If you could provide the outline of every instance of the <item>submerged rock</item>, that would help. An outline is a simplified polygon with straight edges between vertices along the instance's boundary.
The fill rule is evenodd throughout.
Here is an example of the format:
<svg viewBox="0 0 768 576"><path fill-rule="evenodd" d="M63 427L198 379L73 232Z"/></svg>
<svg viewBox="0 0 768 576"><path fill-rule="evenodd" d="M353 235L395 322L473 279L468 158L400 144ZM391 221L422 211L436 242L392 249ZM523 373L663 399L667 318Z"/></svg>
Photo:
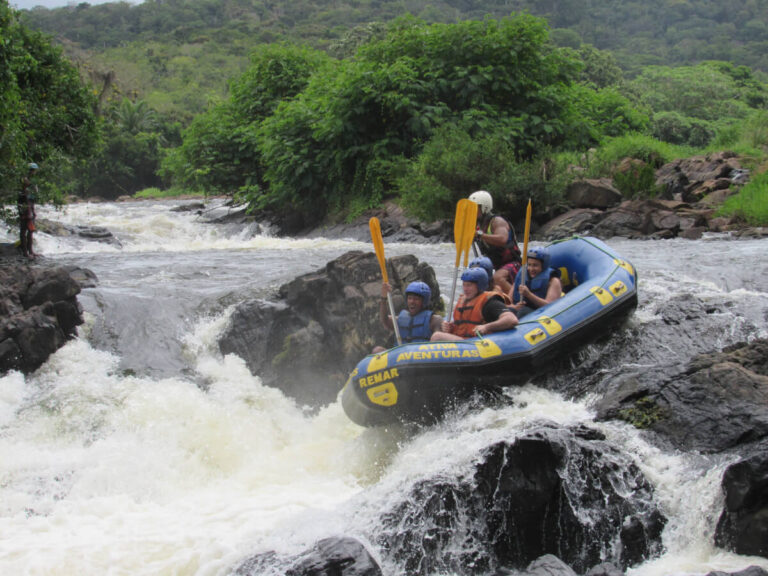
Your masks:
<svg viewBox="0 0 768 576"><path fill-rule="evenodd" d="M235 574L239 576L261 576L265 574L283 574L287 576L381 576L382 572L378 565L362 543L350 537L334 537L318 541L312 549L301 554L291 557L280 556L273 552L260 554L245 561L236 569Z"/></svg>

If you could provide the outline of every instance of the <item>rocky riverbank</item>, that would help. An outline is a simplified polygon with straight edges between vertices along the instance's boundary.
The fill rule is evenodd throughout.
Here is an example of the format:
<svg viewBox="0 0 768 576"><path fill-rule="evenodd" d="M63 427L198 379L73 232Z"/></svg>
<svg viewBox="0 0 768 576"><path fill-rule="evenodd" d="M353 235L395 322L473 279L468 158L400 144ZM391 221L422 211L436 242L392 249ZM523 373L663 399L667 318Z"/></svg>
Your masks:
<svg viewBox="0 0 768 576"><path fill-rule="evenodd" d="M77 326L83 323L82 312L77 298L82 286L94 285L95 277L86 270L59 267L43 258L33 261L19 257L14 245L2 244L0 248L0 375L12 369L28 373L37 369L57 350L75 335Z"/></svg>

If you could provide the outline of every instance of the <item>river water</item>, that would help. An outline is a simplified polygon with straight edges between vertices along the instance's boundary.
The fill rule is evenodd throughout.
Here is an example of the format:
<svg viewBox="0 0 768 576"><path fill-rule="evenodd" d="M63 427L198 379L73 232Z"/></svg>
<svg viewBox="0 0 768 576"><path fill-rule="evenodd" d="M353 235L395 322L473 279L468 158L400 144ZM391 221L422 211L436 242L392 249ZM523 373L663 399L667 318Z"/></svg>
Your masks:
<svg viewBox="0 0 768 576"><path fill-rule="evenodd" d="M228 575L246 558L260 552L299 553L327 536L348 535L369 543L376 539L379 515L419 480L470 469L481 448L514 437L542 419L564 425L588 422L634 458L653 485L668 523L663 534L664 555L628 570L634 576L705 573L711 570L735 571L755 563L768 569L768 560L735 555L713 547L712 536L722 505L719 483L728 461L721 457L665 452L646 442L638 431L618 423L594 423L589 398L576 401L531 384L509 392L519 401L502 408L481 410L419 431L359 428L346 418L339 401L311 412L251 375L241 358L220 355L216 342L235 303L254 296L269 297L283 283L352 249L372 251L371 244L342 240L276 238L249 227L204 223L196 213L170 210L182 202L77 204L60 211L42 207L38 216L73 225L106 226L121 245L36 233L36 247L49 261L88 268L98 276L98 285L79 294L86 321L78 335L31 376L11 372L0 379L0 575ZM639 344L621 349L615 363L601 366L605 371L669 362L685 363L693 354L768 334L768 268L765 242L715 236L696 241L608 241L638 269L640 304L623 333L642 335ZM455 254L453 245L386 244L387 255L412 253L435 268L444 292L450 290ZM665 307L693 299L710 309L707 329L668 326L658 320ZM388 576L402 573L397 566L370 547ZM581 355L588 362L606 349L595 345ZM0 240L12 241L11 233L0 232Z"/></svg>

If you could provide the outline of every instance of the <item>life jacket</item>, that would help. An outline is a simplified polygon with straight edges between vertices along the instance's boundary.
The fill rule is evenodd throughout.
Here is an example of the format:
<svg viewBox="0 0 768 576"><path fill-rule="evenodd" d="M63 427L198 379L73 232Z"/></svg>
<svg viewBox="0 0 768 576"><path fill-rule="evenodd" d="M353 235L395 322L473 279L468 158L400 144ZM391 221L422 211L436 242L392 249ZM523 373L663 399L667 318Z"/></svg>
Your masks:
<svg viewBox="0 0 768 576"><path fill-rule="evenodd" d="M430 324L433 313L431 310L423 310L412 316L406 309L402 309L398 315L397 320L400 335L403 342L412 342L429 341L432 334Z"/></svg>
<svg viewBox="0 0 768 576"><path fill-rule="evenodd" d="M547 268L535 277L526 279L526 285L532 293L541 298L546 298L547 293L549 286L549 282L552 277L559 277L559 271L552 268ZM513 302L519 302L520 298L519 288L522 278L522 270L516 276L514 284L513 297ZM536 303L530 302L526 299L526 305L534 309L539 307Z"/></svg>
<svg viewBox="0 0 768 576"><path fill-rule="evenodd" d="M24 219L28 218L29 212L29 200L25 187L25 190L19 193L17 199L17 207L20 218Z"/></svg>
<svg viewBox="0 0 768 576"><path fill-rule="evenodd" d="M506 222L509 227L509 233L507 243L502 247L490 245L481 240L479 243L482 253L490 258L496 271L509 262L521 262L521 252L516 240L514 229L510 222L501 216L489 214L484 217L481 228L487 234L492 234L492 229L491 224L494 218L501 218Z"/></svg>
<svg viewBox="0 0 768 576"><path fill-rule="evenodd" d="M494 298L502 299L501 294L494 292L484 292L479 294L466 304L465 301L465 296L461 296L454 310L453 321L454 327L453 334L460 336L465 338L475 336L474 331L477 326L486 323L482 313L482 309L489 299Z"/></svg>

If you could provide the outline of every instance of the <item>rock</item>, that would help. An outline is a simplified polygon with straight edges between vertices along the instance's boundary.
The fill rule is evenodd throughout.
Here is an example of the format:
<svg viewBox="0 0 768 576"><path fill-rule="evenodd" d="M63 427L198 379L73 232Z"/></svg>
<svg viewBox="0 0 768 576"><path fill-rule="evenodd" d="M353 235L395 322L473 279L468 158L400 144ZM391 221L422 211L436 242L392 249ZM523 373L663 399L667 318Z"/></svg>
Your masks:
<svg viewBox="0 0 768 576"><path fill-rule="evenodd" d="M716 545L733 551L739 554L768 557L768 443L764 442L759 448L752 449L755 454L728 467L723 477L722 485L725 496L725 506L717 525L715 536Z"/></svg>
<svg viewBox="0 0 768 576"><path fill-rule="evenodd" d="M563 562L578 573L601 562L610 562L625 568L650 558L661 551L661 534L665 521L654 501L653 488L630 459L611 446L598 431L584 427L559 429L543 424L514 441L497 443L484 450L471 478L439 478L418 483L391 509L381 517L378 544L405 573L488 573L490 565L518 571L545 555L556 555L559 560L537 564L543 571L547 564L559 573ZM456 550L471 550L462 554Z"/></svg>
<svg viewBox="0 0 768 576"><path fill-rule="evenodd" d="M536 232L536 236L543 240L554 240L569 237L578 234L582 234L590 231L595 222L599 220L603 213L602 211L594 209L585 209L573 209L547 222Z"/></svg>
<svg viewBox="0 0 768 576"><path fill-rule="evenodd" d="M730 573L719 571L710 572L705 576L768 576L768 572L762 568L758 566L751 566L743 570L736 572Z"/></svg>
<svg viewBox="0 0 768 576"><path fill-rule="evenodd" d="M12 370L19 370L29 373L40 367L52 353L65 344L67 340L75 334L77 326L83 322L81 309L76 299L81 287L64 268L3 262L0 266L0 339L0 374Z"/></svg>
<svg viewBox="0 0 768 576"><path fill-rule="evenodd" d="M381 569L362 543L350 537L334 537L318 541L312 549L302 554L292 557L279 556L273 552L260 554L247 560L237 567L234 573L239 576L261 576L277 565L281 566L280 572L286 576L382 576Z"/></svg>
<svg viewBox="0 0 768 576"><path fill-rule="evenodd" d="M679 449L714 453L733 449L768 437L768 375L765 370L768 356L768 340L757 340L749 344L738 344L719 352L699 355L691 361L685 371L661 381L650 379L628 379L614 392L605 396L597 405L598 419L618 418L655 432ZM682 318L672 321L683 322Z"/></svg>
<svg viewBox="0 0 768 576"><path fill-rule="evenodd" d="M64 237L71 236L77 236L86 239L121 246L121 244L108 229L97 226L83 226L79 225L75 226L69 225L54 221L45 219L37 219L37 226L38 230L54 236L60 236Z"/></svg>
<svg viewBox="0 0 768 576"><path fill-rule="evenodd" d="M567 201L575 208L590 208L605 209L609 207L617 205L622 202L623 198L621 194L613 185L612 180L606 177L601 179L592 179L578 180L570 184L567 188L565 193Z"/></svg>
<svg viewBox="0 0 768 576"><path fill-rule="evenodd" d="M521 576L577 576L573 570L556 556L552 554L547 554L533 561L526 567L524 571L520 572Z"/></svg>
<svg viewBox="0 0 768 576"><path fill-rule="evenodd" d="M255 299L240 304L235 310L219 341L220 351L225 354L234 353L244 359L249 369L268 385L278 387L287 394L308 405L319 406L334 401L353 366L377 345L390 345L392 336L381 325L379 318L379 301L381 290L381 273L375 253L349 252L330 262L322 269L299 277L280 287L276 303ZM433 269L413 256L407 255L388 259L388 275L393 288L393 302L397 311L404 306L403 290L411 281L422 280L432 289L432 308L439 311L442 306L439 288Z"/></svg>

